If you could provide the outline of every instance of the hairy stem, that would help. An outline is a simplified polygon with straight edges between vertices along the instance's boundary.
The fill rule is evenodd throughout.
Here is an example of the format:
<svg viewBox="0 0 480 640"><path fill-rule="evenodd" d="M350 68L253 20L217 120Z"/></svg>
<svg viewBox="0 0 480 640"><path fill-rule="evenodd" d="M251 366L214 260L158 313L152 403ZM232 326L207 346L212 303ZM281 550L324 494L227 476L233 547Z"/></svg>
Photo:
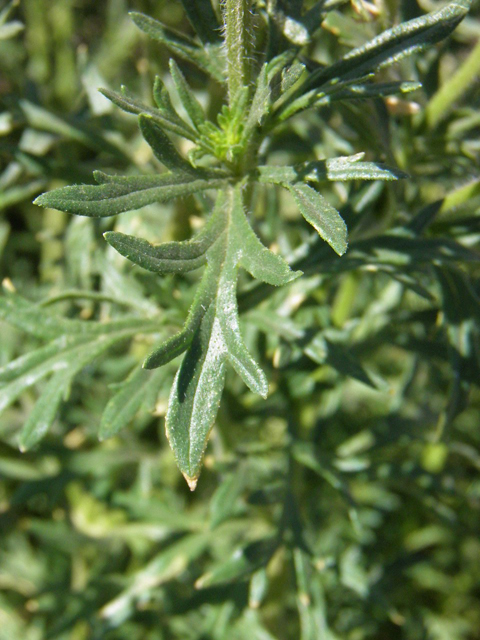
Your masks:
<svg viewBox="0 0 480 640"><path fill-rule="evenodd" d="M228 85L229 103L232 104L239 90L244 86L248 86L250 82L250 45L252 24L250 8L251 0L225 0L224 7L225 37L228 71Z"/></svg>

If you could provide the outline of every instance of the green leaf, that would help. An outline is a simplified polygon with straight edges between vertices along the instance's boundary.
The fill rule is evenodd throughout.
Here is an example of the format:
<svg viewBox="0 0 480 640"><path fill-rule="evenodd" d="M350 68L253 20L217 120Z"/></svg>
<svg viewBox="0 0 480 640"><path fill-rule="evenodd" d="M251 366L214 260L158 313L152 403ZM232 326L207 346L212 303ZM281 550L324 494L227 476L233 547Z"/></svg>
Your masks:
<svg viewBox="0 0 480 640"><path fill-rule="evenodd" d="M79 337L67 342L63 349L61 349L41 363L26 371L0 389L0 413L19 398L22 393L28 388L39 382L53 372L57 381L61 378L64 389L80 370L108 349L114 344L128 336L123 333L109 336L100 336L92 340L85 337ZM42 421L42 412L39 410L34 413L34 417L28 424L29 428L24 440L24 447L26 442L37 442L36 438L44 435L46 431L45 425L50 425L53 420L50 412L46 412L45 406L48 398L57 401L57 408L61 398L54 393L53 383L46 386L44 394L41 398L41 406L46 413L46 421ZM36 427L38 422L41 427ZM56 375L61 372L62 376Z"/></svg>
<svg viewBox="0 0 480 640"><path fill-rule="evenodd" d="M39 365L52 356L56 355L61 347L63 338L56 340L50 341L50 343L40 348L30 351L0 368L0 383L7 383L15 379L31 369Z"/></svg>
<svg viewBox="0 0 480 640"><path fill-rule="evenodd" d="M195 586L200 589L230 582L238 582L250 576L260 568L266 566L278 547L280 540L276 537L267 537L253 542L240 549L235 550L231 557L215 567L213 570L202 576L197 580Z"/></svg>
<svg viewBox="0 0 480 640"><path fill-rule="evenodd" d="M154 81L153 94L154 100L162 116L167 120L173 123L177 123L181 126L187 127L190 132L194 134L193 130L180 117L177 113L172 103L170 95L160 76L156 76Z"/></svg>
<svg viewBox="0 0 480 640"><path fill-rule="evenodd" d="M223 224L224 212L218 206L203 229L193 239L182 242L168 242L155 246L145 240L117 232L106 232L104 236L107 242L122 255L138 265L155 273L182 273L196 269L206 263L206 252L217 238L224 228Z"/></svg>
<svg viewBox="0 0 480 640"><path fill-rule="evenodd" d="M198 479L205 449L219 406L224 384L225 372L225 351L220 330L215 320L215 306L211 305L202 319L201 325L194 336L188 351L175 378L170 396L166 420L167 435L178 465L191 490L195 489Z"/></svg>
<svg viewBox="0 0 480 640"><path fill-rule="evenodd" d="M101 611L101 616L108 619L120 617L124 610L129 608L134 600L149 593L152 589L169 581L183 573L190 563L200 556L208 546L210 536L203 533L194 533L185 536L169 545L157 554L141 569L129 578L129 586L114 599L105 605Z"/></svg>
<svg viewBox="0 0 480 640"><path fill-rule="evenodd" d="M420 82L406 81L401 82L353 84L341 87L337 90L331 91L327 94L320 94L316 100L312 104L313 107L318 107L334 101L347 100L357 100L388 96L398 94L404 95L417 90L422 86Z"/></svg>
<svg viewBox="0 0 480 640"><path fill-rule="evenodd" d="M469 0L456 0L440 10L396 26L384 32L366 44L351 51L340 60L329 67L313 73L304 85L304 90L322 86L327 82L338 78L343 81L361 76L367 73L390 65L415 52L423 49L442 40L450 34L463 19L467 13L471 4Z"/></svg>
<svg viewBox="0 0 480 640"><path fill-rule="evenodd" d="M302 275L302 271L292 271L284 259L279 255L275 254L264 246L255 234L247 219L241 201L237 199L235 204L236 208L235 220L237 231L242 243L242 250L239 264L255 278L262 281L275 286L280 286L292 281Z"/></svg>
<svg viewBox="0 0 480 640"><path fill-rule="evenodd" d="M17 20L13 20L5 24L0 25L0 41L15 37L19 33L25 29L24 24Z"/></svg>
<svg viewBox="0 0 480 640"><path fill-rule="evenodd" d="M154 331L158 329L158 320L134 317L126 317L108 322L84 321L59 317L25 299L16 293L5 291L4 295L0 297L0 318L36 337L47 339L55 339L62 335L76 337L102 335L107 335L118 332L142 332ZM14 362L0 370L0 381L2 376L1 372L14 366ZM31 357L27 355L23 357L27 359Z"/></svg>
<svg viewBox="0 0 480 640"><path fill-rule="evenodd" d="M345 223L337 210L328 203L325 198L308 185L302 184L294 184L288 186L289 191L291 192L303 217L314 227L319 234L332 248L340 256L346 252L347 246L347 229Z"/></svg>
<svg viewBox="0 0 480 640"><path fill-rule="evenodd" d="M241 467L224 478L216 490L211 499L209 504L210 518L210 528L213 530L227 520L242 511L240 497L245 488L246 482L245 468Z"/></svg>
<svg viewBox="0 0 480 640"><path fill-rule="evenodd" d="M203 455L218 408L224 384L227 359L249 388L254 392L266 396L269 387L264 374L248 352L240 332L236 295L236 286L238 266L244 266L268 282L282 284L298 276L279 257L272 254L261 244L249 227L243 208L241 186L230 189L228 197L220 193L216 208L225 211L224 229L206 253L207 267L196 295L183 330L164 344L146 360L144 367L158 366L187 350L186 354L173 384L166 419L167 434L178 465L192 490L195 488L200 471ZM261 265L264 259L266 266Z"/></svg>
<svg viewBox="0 0 480 640"><path fill-rule="evenodd" d="M380 386L364 367L351 350L339 343L335 343L326 339L322 336L318 336L304 348L304 353L314 361L320 364L326 363L335 369L341 374L351 377L376 390ZM385 382L384 387L388 386Z"/></svg>
<svg viewBox="0 0 480 640"><path fill-rule="evenodd" d="M31 411L21 431L19 439L19 446L21 451L27 451L37 444L47 433L54 421L60 404L71 383L71 378L65 376L65 371L59 371L53 375L45 387L40 397Z"/></svg>
<svg viewBox="0 0 480 640"><path fill-rule="evenodd" d="M242 136L247 141L254 130L262 121L268 113L270 105L270 90L268 76L268 64L265 62L257 78L255 90Z"/></svg>
<svg viewBox="0 0 480 640"><path fill-rule="evenodd" d="M136 25L150 37L160 42L167 47L175 54L189 62L197 65L198 67L221 83L224 83L224 74L222 61L221 48L217 45L210 45L206 47L200 47L192 40L184 36L165 26L160 22L148 16L135 12L130 12L130 15Z"/></svg>
<svg viewBox="0 0 480 640"><path fill-rule="evenodd" d="M164 87L160 85L160 79L156 79L154 87L154 98L159 107L158 110L140 102L134 96L127 92L126 88L122 86L122 94L106 89L102 89L99 91L114 104L126 112L137 115L145 114L150 116L158 125L171 132L186 138L192 141L196 141L197 135L195 131L185 122L180 118L173 108L168 93Z"/></svg>
<svg viewBox="0 0 480 640"><path fill-rule="evenodd" d="M304 72L307 66L295 60L290 66L286 68L282 71L281 86L281 94L288 92L298 81Z"/></svg>
<svg viewBox="0 0 480 640"><path fill-rule="evenodd" d="M207 174L198 171L198 179L195 175L177 174L166 174L158 176L146 176L126 177L108 176L100 172L95 172L94 175L99 185L80 185L63 187L39 196L33 203L39 206L48 207L71 213L92 217L107 217L142 207L157 202L163 202L200 191L218 187L223 185L225 181L214 177L210 178Z"/></svg>
<svg viewBox="0 0 480 640"><path fill-rule="evenodd" d="M163 380L163 370L158 370L152 373L136 367L109 401L102 415L99 433L99 439L103 440L113 436L129 424L151 393L157 391L159 386Z"/></svg>
<svg viewBox="0 0 480 640"><path fill-rule="evenodd" d="M173 144L168 137L163 131L155 122L154 118L144 114L139 115L139 125L143 136L152 149L157 159L168 169L173 172L183 172L187 174L193 174L195 169L180 155Z"/></svg>
<svg viewBox="0 0 480 640"><path fill-rule="evenodd" d="M258 182L285 185L292 184L303 181L319 182L328 181L373 180L391 181L408 178L407 174L398 169L390 167L381 163L367 162L359 162L365 154L361 153L352 156L340 157L322 161L316 161L293 166L260 166L256 168Z"/></svg>
<svg viewBox="0 0 480 640"><path fill-rule="evenodd" d="M98 152L105 153L107 152L118 158L125 160L130 160L121 147L111 141L107 135L101 130L87 124L78 118L71 121L62 118L37 104L22 98L18 103L18 106L29 127L42 131L48 132L66 139L75 141Z"/></svg>
<svg viewBox="0 0 480 640"><path fill-rule="evenodd" d="M199 128L204 124L206 117L204 110L196 98L175 61L172 58L169 62L171 75L178 97L195 129L199 130Z"/></svg>
<svg viewBox="0 0 480 640"><path fill-rule="evenodd" d="M221 39L221 28L218 21L210 0L182 0L185 11L190 22L203 43L218 43Z"/></svg>

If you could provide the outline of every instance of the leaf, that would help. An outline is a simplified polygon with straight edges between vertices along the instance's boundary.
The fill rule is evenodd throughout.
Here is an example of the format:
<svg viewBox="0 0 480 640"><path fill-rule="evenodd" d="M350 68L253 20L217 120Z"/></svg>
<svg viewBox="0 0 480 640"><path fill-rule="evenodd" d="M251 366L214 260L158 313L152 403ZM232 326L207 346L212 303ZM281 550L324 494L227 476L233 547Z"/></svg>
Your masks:
<svg viewBox="0 0 480 640"><path fill-rule="evenodd" d="M126 317L108 322L83 321L72 319L63 318L52 314L15 293L5 291L4 295L0 297L0 318L36 337L47 339L60 339L59 336L86 337L98 335L107 335L118 332L146 332L158 330L158 319L154 320L146 318ZM14 362L0 370L0 380L4 370L14 366ZM29 359L29 354L22 358Z"/></svg>
<svg viewBox="0 0 480 640"><path fill-rule="evenodd" d="M281 94L288 92L296 83L299 80L306 68L306 67L302 62L294 61L290 66L282 71L281 88Z"/></svg>
<svg viewBox="0 0 480 640"><path fill-rule="evenodd" d="M36 180L24 185L13 186L9 188L3 188L0 192L0 210L6 209L7 207L11 207L26 200L30 200L34 196L46 187L45 180L41 180Z"/></svg>
<svg viewBox="0 0 480 640"><path fill-rule="evenodd" d="M266 183L277 184L286 186L303 181L319 182L328 181L371 180L393 181L408 178L407 174L398 169L390 167L381 163L367 162L360 162L365 153L360 153L353 156L340 157L321 161L310 162L294 166L259 166L256 170L258 174L257 178L260 183Z"/></svg>
<svg viewBox="0 0 480 640"><path fill-rule="evenodd" d="M211 45L207 47L200 47L192 40L184 36L165 26L160 22L148 16L135 12L130 12L130 15L136 25L150 37L162 43L167 47L175 54L189 62L197 65L198 67L221 83L224 83L224 75L220 49L217 45Z"/></svg>
<svg viewBox="0 0 480 640"><path fill-rule="evenodd" d="M30 449L38 443L47 433L54 421L60 404L62 399L70 385L71 379L65 376L65 371L59 371L53 375L45 387L30 413L21 431L19 439L19 444L20 450L24 452Z"/></svg>
<svg viewBox="0 0 480 640"><path fill-rule="evenodd" d="M111 397L102 415L99 433L99 439L104 440L113 436L129 424L152 391L158 390L158 386L163 380L163 372L160 370L152 373L140 368L135 368L125 381L121 385L119 390Z"/></svg>
<svg viewBox="0 0 480 640"><path fill-rule="evenodd" d="M152 149L157 159L168 169L173 172L183 172L187 174L193 174L195 169L180 155L173 144L168 137L163 131L155 122L153 117L143 114L139 115L139 125L143 136Z"/></svg>
<svg viewBox="0 0 480 640"><path fill-rule="evenodd" d="M268 113L270 105L270 90L268 78L268 64L265 62L257 78L255 90L242 136L244 140L248 140L251 134L254 130L262 121Z"/></svg>
<svg viewBox="0 0 480 640"><path fill-rule="evenodd" d="M168 242L155 246L143 239L117 232L106 232L104 236L107 242L122 255L138 265L150 271L163 274L185 272L196 269L206 263L206 252L223 230L223 221L224 213L221 207L217 207L202 231L200 231L192 240L181 242Z"/></svg>
<svg viewBox="0 0 480 640"><path fill-rule="evenodd" d="M167 434L177 462L191 489L195 488L200 471L203 455L218 408L224 384L226 360L229 361L248 387L254 392L266 397L269 388L264 374L248 352L240 332L236 295L236 286L238 266L244 266L268 282L283 284L296 276L281 259L268 251L259 241L249 227L242 204L241 187L237 186L229 191L227 196L220 192L216 208L225 212L223 230L206 252L207 266L183 330L162 345L144 363L145 367L159 366L187 350L174 382L170 396L166 419ZM264 258L266 265L264 269L261 263Z"/></svg>
<svg viewBox="0 0 480 640"><path fill-rule="evenodd" d="M203 43L218 43L221 39L220 26L210 0L181 0L188 18Z"/></svg>
<svg viewBox="0 0 480 640"><path fill-rule="evenodd" d="M251 322L267 335L275 334L291 342L304 338L305 334L305 330L298 326L291 318L285 317L268 310L263 309L249 312L247 316L248 321Z"/></svg>
<svg viewBox="0 0 480 640"><path fill-rule="evenodd" d="M166 420L167 435L178 465L191 490L195 489L209 435L220 403L225 377L225 351L220 330L215 320L215 308L213 304L206 313L175 378L170 396Z"/></svg>
<svg viewBox="0 0 480 640"><path fill-rule="evenodd" d="M153 90L153 97L158 109L163 117L173 122L179 122L182 126L186 126L193 133L193 131L180 117L177 113L172 103L170 95L160 76L156 76L155 78Z"/></svg>
<svg viewBox="0 0 480 640"><path fill-rule="evenodd" d="M304 353L314 361L320 364L326 363L335 369L341 374L351 377L376 390L380 386L364 367L351 350L339 343L335 343L328 340L322 336L318 336L309 344L304 349ZM385 382L382 386L389 387Z"/></svg>
<svg viewBox="0 0 480 640"><path fill-rule="evenodd" d="M125 160L130 160L122 148L113 143L104 133L101 129L97 129L85 123L79 119L72 120L71 122L56 115L39 105L22 98L18 104L19 108L29 127L54 134L68 140L74 140L87 147L102 153L109 153L116 157Z"/></svg>
<svg viewBox="0 0 480 640"><path fill-rule="evenodd" d="M179 99L185 110L191 122L197 131L204 123L206 119L205 112L193 93L180 69L174 60L170 59L169 63L171 76Z"/></svg>
<svg viewBox="0 0 480 640"><path fill-rule="evenodd" d="M216 178L211 178L206 174L199 171L197 175L175 174L165 174L158 176L117 177L95 172L94 175L99 185L79 185L63 187L46 193L38 197L33 203L39 206L48 207L71 213L92 217L107 217L142 207L155 202L165 202L179 196L183 196L207 189L216 188L224 184L224 180Z"/></svg>
<svg viewBox="0 0 480 640"><path fill-rule="evenodd" d="M184 137L192 141L196 141L197 135L193 129L185 122L180 118L173 108L167 91L160 85L161 81L157 76L154 87L154 97L159 107L158 110L144 104L139 101L132 95L128 93L125 87L122 87L122 94L106 89L102 89L99 91L114 104L126 112L137 115L145 114L151 116L158 125L171 132Z"/></svg>
<svg viewBox="0 0 480 640"><path fill-rule="evenodd" d="M304 184L294 184L288 186L289 191L291 192L303 216L316 230L319 234L334 250L340 256L346 252L347 246L347 229L345 224L338 211L327 202L322 196L309 186Z"/></svg>
<svg viewBox="0 0 480 640"><path fill-rule="evenodd" d="M235 550L231 557L217 566L211 571L199 578L195 584L196 588L200 589L231 582L238 582L245 579L253 574L260 568L266 566L278 547L279 543L278 537L267 537L253 542L240 549Z"/></svg>
<svg viewBox="0 0 480 640"><path fill-rule="evenodd" d="M469 248L450 238L418 237L405 233L404 229L400 230L396 229L387 234L355 242L355 250L363 251L377 256L386 263L397 263L408 264L414 267L434 261L441 263L447 263L456 261L471 262L480 262L480 252Z"/></svg>
<svg viewBox="0 0 480 640"><path fill-rule="evenodd" d="M24 24L17 20L13 20L4 24L0 24L0 41L12 38L25 29L24 28Z"/></svg>
<svg viewBox="0 0 480 640"><path fill-rule="evenodd" d="M90 340L79 338L69 343L65 348L41 363L24 372L4 386L0 388L0 412L15 402L24 391L55 371L62 370L65 379L71 375L71 371L76 371L75 367L83 368L87 363L109 347L123 337L114 336L109 339L103 338L96 340Z"/></svg>
<svg viewBox="0 0 480 640"><path fill-rule="evenodd" d="M371 71L377 70L394 63L409 55L441 40L448 36L464 18L468 11L471 4L469 0L456 0L440 10L396 26L384 32L366 44L351 51L340 60L327 68L313 73L303 86L304 92L314 87L321 87L327 82L337 78L343 81L363 75Z"/></svg>
<svg viewBox="0 0 480 640"><path fill-rule="evenodd" d="M239 499L245 488L246 480L245 473L243 468L239 468L235 473L232 473L223 479L213 495L209 505L210 517L210 528L213 530L224 522L238 514L243 510Z"/></svg>
<svg viewBox="0 0 480 640"><path fill-rule="evenodd" d="M236 201L236 223L238 234L241 238L242 246L242 250L239 264L255 278L269 284L276 286L280 286L292 281L302 275L301 271L292 271L284 259L279 255L275 254L264 246L255 234L247 219L241 202Z"/></svg>
<svg viewBox="0 0 480 640"><path fill-rule="evenodd" d="M316 100L312 103L312 106L319 107L334 101L347 100L357 100L389 96L397 94L405 95L417 90L422 86L420 82L406 81L400 82L353 84L346 86L341 86L338 90L330 91L324 95L320 94Z"/></svg>
<svg viewBox="0 0 480 640"><path fill-rule="evenodd" d="M104 618L116 618L122 615L124 610L129 608L136 598L140 598L154 588L178 576L185 571L189 564L201 555L207 547L209 542L209 536L204 533L193 533L185 536L169 545L163 549L141 569L129 578L130 585L119 595L102 608L100 614Z"/></svg>

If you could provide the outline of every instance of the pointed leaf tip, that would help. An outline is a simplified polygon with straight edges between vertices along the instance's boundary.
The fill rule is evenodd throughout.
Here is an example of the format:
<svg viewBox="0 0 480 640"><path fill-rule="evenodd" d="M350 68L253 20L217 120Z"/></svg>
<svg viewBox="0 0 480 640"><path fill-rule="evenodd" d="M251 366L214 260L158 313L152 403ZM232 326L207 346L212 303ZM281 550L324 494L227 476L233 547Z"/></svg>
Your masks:
<svg viewBox="0 0 480 640"><path fill-rule="evenodd" d="M198 481L198 477L190 478L187 474L183 473L182 473L187 483L189 488L192 493L196 489Z"/></svg>
<svg viewBox="0 0 480 640"><path fill-rule="evenodd" d="M33 200L33 204L37 206L45 207L46 206L44 196L47 194L45 193L38 196Z"/></svg>

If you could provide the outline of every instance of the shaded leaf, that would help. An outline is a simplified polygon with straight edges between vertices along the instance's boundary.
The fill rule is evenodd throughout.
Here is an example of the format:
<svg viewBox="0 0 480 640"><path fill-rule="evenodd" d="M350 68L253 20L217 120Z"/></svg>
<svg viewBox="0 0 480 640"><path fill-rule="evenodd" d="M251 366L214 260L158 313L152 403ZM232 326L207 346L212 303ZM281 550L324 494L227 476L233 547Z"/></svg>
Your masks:
<svg viewBox="0 0 480 640"><path fill-rule="evenodd" d="M26 451L36 445L47 433L54 421L56 417L60 403L71 382L70 378L66 376L64 371L59 371L53 375L46 385L30 413L20 433L19 440L19 446L22 451Z"/></svg>
<svg viewBox="0 0 480 640"><path fill-rule="evenodd" d="M193 63L220 82L224 82L223 70L221 62L221 53L214 44L207 47L199 47L196 43L185 36L174 31L153 18L137 12L130 12L130 16L138 27L150 37L160 42L181 58Z"/></svg>
<svg viewBox="0 0 480 640"><path fill-rule="evenodd" d="M163 379L163 373L161 370L151 373L139 368L135 368L125 381L121 385L120 389L111 397L102 415L99 433L99 439L102 440L111 437L127 426L142 406L146 399L153 392L158 391L158 387Z"/></svg>
<svg viewBox="0 0 480 640"><path fill-rule="evenodd" d="M247 578L257 571L261 567L266 566L278 547L280 540L276 537L268 537L263 539L255 541L240 549L237 549L230 558L220 564L212 570L198 579L195 586L200 589L220 584L237 581Z"/></svg>
<svg viewBox="0 0 480 640"><path fill-rule="evenodd" d="M142 113L139 117L139 124L143 136L152 149L157 159L168 169L173 172L183 172L187 174L193 174L194 170L192 166L180 155L173 144L168 137L163 131L155 122L153 118Z"/></svg>
<svg viewBox="0 0 480 640"><path fill-rule="evenodd" d="M190 22L196 31L203 43L218 43L221 39L221 28L218 21L210 0L181 0Z"/></svg>
<svg viewBox="0 0 480 640"><path fill-rule="evenodd" d="M169 62L170 72L178 97L195 129L199 129L204 123L206 119L205 112L190 88L183 74L174 60L172 58Z"/></svg>

